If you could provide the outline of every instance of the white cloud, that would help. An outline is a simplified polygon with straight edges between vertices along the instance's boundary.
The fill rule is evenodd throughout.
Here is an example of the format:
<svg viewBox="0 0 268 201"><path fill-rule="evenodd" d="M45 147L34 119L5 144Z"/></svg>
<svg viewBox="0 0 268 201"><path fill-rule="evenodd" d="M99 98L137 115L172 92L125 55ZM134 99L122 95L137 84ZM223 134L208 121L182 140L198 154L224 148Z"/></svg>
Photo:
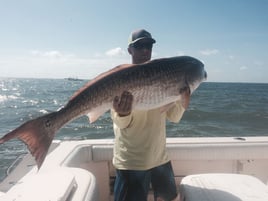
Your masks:
<svg viewBox="0 0 268 201"><path fill-rule="evenodd" d="M55 50L49 51L45 51L34 50L30 52L32 53L31 54L34 56L41 57L51 57L49 58L53 57L53 58L57 57L61 57L63 56L62 53L58 52L60 51Z"/></svg>
<svg viewBox="0 0 268 201"><path fill-rule="evenodd" d="M105 55L110 56L122 56L126 54L124 50L123 51L121 47L116 47L116 48L109 50L105 53Z"/></svg>
<svg viewBox="0 0 268 201"><path fill-rule="evenodd" d="M73 54L69 54L60 52L61 51L56 50L46 51L34 50L30 52L32 59L39 60L45 60L45 62L64 62L68 62L79 59Z"/></svg>
<svg viewBox="0 0 268 201"><path fill-rule="evenodd" d="M202 50L199 52L203 55L207 56L214 55L219 53L219 50L215 49L205 49L207 50Z"/></svg>
<svg viewBox="0 0 268 201"><path fill-rule="evenodd" d="M229 59L232 60L234 60L234 56L233 55L229 55Z"/></svg>
<svg viewBox="0 0 268 201"><path fill-rule="evenodd" d="M254 64L257 66L263 66L264 63L261 61L254 61Z"/></svg>
<svg viewBox="0 0 268 201"><path fill-rule="evenodd" d="M242 70L247 70L249 68L246 66L242 66L241 65L240 70L244 71Z"/></svg>
<svg viewBox="0 0 268 201"><path fill-rule="evenodd" d="M92 78L99 74L120 64L125 63L129 63L130 58L120 48L116 48L107 55L106 53L107 52L92 54L93 55L84 56L77 54L63 52L56 50L45 51L43 50L35 50L26 52L26 54L22 53L19 55L14 55L6 57L0 56L0 66L1 76L6 77L43 77L58 78L71 77ZM118 55L118 56L113 57L108 55Z"/></svg>

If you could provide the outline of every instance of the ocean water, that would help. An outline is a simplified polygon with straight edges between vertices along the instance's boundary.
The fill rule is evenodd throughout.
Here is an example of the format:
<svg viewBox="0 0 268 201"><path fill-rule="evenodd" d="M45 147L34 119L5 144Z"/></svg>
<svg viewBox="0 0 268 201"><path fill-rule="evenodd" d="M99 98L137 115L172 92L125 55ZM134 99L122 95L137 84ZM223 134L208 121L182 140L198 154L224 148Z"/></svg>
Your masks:
<svg viewBox="0 0 268 201"><path fill-rule="evenodd" d="M219 83L205 82L197 89L192 96L189 108L185 113L180 123L167 123L167 137L216 137L231 136L235 137L248 136L268 136L268 84L242 83ZM7 79L2 78L0 81L0 137L12 130L26 121L59 109L67 103L70 96L87 82L82 80L72 81L65 79ZM82 117L68 124L57 133L56 139L65 140L77 140L97 138L113 138L112 123L109 112L107 112L95 123L89 125L87 117ZM0 145L0 181L5 175L5 171L19 155L28 152L26 147L20 140L12 140L4 144Z"/></svg>

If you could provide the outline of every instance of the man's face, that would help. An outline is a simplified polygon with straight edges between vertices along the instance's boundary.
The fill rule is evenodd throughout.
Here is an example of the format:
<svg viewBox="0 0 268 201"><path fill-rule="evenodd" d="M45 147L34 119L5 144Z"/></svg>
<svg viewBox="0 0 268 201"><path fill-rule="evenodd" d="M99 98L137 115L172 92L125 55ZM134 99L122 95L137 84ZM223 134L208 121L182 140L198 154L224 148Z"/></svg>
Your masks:
<svg viewBox="0 0 268 201"><path fill-rule="evenodd" d="M134 64L138 64L143 63L150 60L151 58L152 48L153 44L152 43L145 40L141 40L131 45L128 49L129 52L132 56L132 61Z"/></svg>

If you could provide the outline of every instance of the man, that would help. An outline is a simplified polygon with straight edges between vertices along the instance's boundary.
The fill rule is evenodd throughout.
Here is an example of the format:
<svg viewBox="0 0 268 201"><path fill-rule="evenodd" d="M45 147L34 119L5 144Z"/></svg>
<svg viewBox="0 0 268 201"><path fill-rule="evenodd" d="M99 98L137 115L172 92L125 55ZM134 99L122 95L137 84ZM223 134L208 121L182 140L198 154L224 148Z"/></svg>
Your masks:
<svg viewBox="0 0 268 201"><path fill-rule="evenodd" d="M133 95L125 90L120 97L115 97L111 114L113 122L115 137L115 141L113 163L116 169L116 177L114 191L115 201L147 201L147 197L149 189L150 183L152 184L155 200L163 200L168 201L178 199L172 166L170 161L166 152L166 119L175 122L179 122L185 110L179 101L168 107L164 113L160 108L147 111L140 111L132 110ZM148 31L142 29L133 32L130 36L128 46L128 51L132 58L132 64L138 64L151 60L152 46L156 42Z"/></svg>

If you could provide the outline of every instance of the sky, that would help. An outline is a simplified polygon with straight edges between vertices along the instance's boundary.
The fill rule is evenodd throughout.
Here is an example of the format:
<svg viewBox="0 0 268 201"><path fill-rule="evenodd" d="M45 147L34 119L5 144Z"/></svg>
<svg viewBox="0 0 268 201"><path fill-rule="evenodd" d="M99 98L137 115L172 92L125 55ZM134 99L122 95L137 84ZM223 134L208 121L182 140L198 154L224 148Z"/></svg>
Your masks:
<svg viewBox="0 0 268 201"><path fill-rule="evenodd" d="M131 58L127 51L127 43L130 33L134 30L142 28L148 30L157 41L153 48L152 59L185 55L196 57L202 61L208 74L208 82L259 82L268 83L268 0L161 0L137 0L133 1L125 0L30 0L0 0L0 77L51 78L63 78L70 77L86 79L91 79L103 72L123 63L131 63Z"/></svg>

